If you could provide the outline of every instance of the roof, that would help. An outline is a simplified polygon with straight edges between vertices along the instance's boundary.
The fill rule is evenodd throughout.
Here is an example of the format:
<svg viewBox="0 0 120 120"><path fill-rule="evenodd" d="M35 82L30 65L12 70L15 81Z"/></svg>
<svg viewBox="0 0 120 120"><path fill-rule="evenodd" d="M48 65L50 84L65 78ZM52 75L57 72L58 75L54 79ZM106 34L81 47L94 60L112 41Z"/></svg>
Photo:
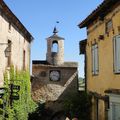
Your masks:
<svg viewBox="0 0 120 120"><path fill-rule="evenodd" d="M105 15L110 12L110 10L115 4L120 3L120 0L104 0L90 15L84 20L80 23L77 25L81 28L88 26L92 21L93 21L97 18L100 17L101 19L104 18Z"/></svg>
<svg viewBox="0 0 120 120"><path fill-rule="evenodd" d="M32 64L41 64L48 65L49 63L47 61L43 60L34 60L33 59Z"/></svg>
<svg viewBox="0 0 120 120"><path fill-rule="evenodd" d="M64 40L64 38L57 35L58 34L53 34L53 35L47 38L48 39L55 39L60 40Z"/></svg>
<svg viewBox="0 0 120 120"><path fill-rule="evenodd" d="M38 66L42 66L46 67L44 66L49 67L68 67L77 68L78 67L78 63L76 62L63 62L65 63L59 66L55 66L50 64L45 60L41 61L42 60L33 60L32 63L32 65L36 66L34 65Z"/></svg>
<svg viewBox="0 0 120 120"><path fill-rule="evenodd" d="M85 54L86 50L87 39L83 39L85 40L82 40L79 42L79 46L80 54Z"/></svg>
<svg viewBox="0 0 120 120"><path fill-rule="evenodd" d="M2 0L0 0L0 11L1 9L2 13L4 13L4 15L8 18L9 22L16 26L18 29L18 30L22 31L21 32L28 41L31 42L33 39L33 37L28 31L25 27L20 21L8 7L4 1Z"/></svg>
<svg viewBox="0 0 120 120"><path fill-rule="evenodd" d="M64 40L64 38L59 36L58 37L58 33L57 35L58 31L56 27L54 27L53 31L53 35L47 38L48 39L53 39L60 40Z"/></svg>

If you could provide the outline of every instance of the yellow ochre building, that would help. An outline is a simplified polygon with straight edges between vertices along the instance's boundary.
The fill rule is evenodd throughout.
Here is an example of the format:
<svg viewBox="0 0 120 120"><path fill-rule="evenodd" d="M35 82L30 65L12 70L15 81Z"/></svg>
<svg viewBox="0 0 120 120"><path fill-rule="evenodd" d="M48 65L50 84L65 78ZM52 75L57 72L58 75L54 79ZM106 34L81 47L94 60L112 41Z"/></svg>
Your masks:
<svg viewBox="0 0 120 120"><path fill-rule="evenodd" d="M85 55L85 71L86 89L92 96L92 113L91 111L92 120L120 120L120 0L104 0L88 17L79 24L79 28L83 28L86 27L87 29L87 39L83 40L80 41L80 53Z"/></svg>

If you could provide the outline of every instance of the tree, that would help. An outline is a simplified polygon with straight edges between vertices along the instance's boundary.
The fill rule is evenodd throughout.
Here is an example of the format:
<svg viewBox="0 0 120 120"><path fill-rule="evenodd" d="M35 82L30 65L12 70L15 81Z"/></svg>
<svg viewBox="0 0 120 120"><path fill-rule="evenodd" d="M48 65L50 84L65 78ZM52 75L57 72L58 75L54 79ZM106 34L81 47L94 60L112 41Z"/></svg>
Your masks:
<svg viewBox="0 0 120 120"><path fill-rule="evenodd" d="M75 117L79 119L80 120L90 120L91 108L91 99L90 95L86 94L88 93L83 92L81 93L71 95L68 97L66 99L64 103L64 109L67 116L71 119Z"/></svg>

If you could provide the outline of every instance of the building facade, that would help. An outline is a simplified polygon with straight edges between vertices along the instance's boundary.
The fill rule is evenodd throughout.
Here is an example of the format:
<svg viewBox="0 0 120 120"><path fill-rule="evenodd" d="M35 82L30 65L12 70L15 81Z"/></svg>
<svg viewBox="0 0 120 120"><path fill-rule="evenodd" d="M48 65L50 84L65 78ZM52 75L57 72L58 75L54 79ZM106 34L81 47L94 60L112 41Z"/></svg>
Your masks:
<svg viewBox="0 0 120 120"><path fill-rule="evenodd" d="M120 1L118 0L104 0L102 4L99 6L83 21L79 24L79 28L87 27L87 39L80 41L80 46L81 54L85 54L85 73L86 85L86 89L92 96L92 120L119 120L120 118Z"/></svg>
<svg viewBox="0 0 120 120"><path fill-rule="evenodd" d="M31 35L19 20L12 12L8 7L3 0L0 0L0 87L3 86L4 80L4 73L7 69L8 73L10 69L11 64L12 66L13 64L15 68L19 70L26 70L30 68L30 44L33 39L32 35Z"/></svg>
<svg viewBox="0 0 120 120"><path fill-rule="evenodd" d="M63 109L62 106L64 102L65 98L71 94L73 94L77 93L78 89L78 73L77 69L78 65L77 62L65 62L64 59L64 38L58 36L57 32L58 32L56 28L54 28L53 35L47 38L47 50L46 59L45 61L35 60L32 61L32 73L34 77L32 80L32 96L33 100L38 102L42 100L43 100L46 102L46 106L48 107L55 113Z"/></svg>

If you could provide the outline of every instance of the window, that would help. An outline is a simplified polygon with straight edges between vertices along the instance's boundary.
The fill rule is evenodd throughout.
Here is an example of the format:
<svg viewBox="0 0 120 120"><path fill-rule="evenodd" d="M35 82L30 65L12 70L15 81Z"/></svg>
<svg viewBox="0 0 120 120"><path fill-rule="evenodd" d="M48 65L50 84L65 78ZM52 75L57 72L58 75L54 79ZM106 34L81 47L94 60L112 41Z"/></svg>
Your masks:
<svg viewBox="0 0 120 120"><path fill-rule="evenodd" d="M58 53L56 52L58 52L58 42L57 41L53 41L52 48L52 52Z"/></svg>
<svg viewBox="0 0 120 120"><path fill-rule="evenodd" d="M99 45L95 44L93 45L92 46L92 73L93 75L97 75L99 71L98 58L98 46Z"/></svg>
<svg viewBox="0 0 120 120"><path fill-rule="evenodd" d="M11 32L11 22L9 22L9 29Z"/></svg>
<svg viewBox="0 0 120 120"><path fill-rule="evenodd" d="M120 96L119 95L111 94L110 95L110 108L108 112L108 116L109 120L119 120L120 116Z"/></svg>
<svg viewBox="0 0 120 120"><path fill-rule="evenodd" d="M11 52L8 54L10 55L6 58L8 59L7 62L7 67L10 67L11 63ZM11 42L12 41L8 40L8 47L9 51L12 51L11 50Z"/></svg>
<svg viewBox="0 0 120 120"><path fill-rule="evenodd" d="M116 73L120 73L120 35L116 36L115 35L113 43L114 45L114 72Z"/></svg>
<svg viewBox="0 0 120 120"><path fill-rule="evenodd" d="M46 72L44 71L43 70L40 74L41 77L46 77Z"/></svg>
<svg viewBox="0 0 120 120"><path fill-rule="evenodd" d="M26 54L24 49L23 54L23 70L25 70L25 55L26 57L25 53Z"/></svg>
<svg viewBox="0 0 120 120"><path fill-rule="evenodd" d="M107 21L106 24L106 33L108 33L112 28L112 20L111 19Z"/></svg>

